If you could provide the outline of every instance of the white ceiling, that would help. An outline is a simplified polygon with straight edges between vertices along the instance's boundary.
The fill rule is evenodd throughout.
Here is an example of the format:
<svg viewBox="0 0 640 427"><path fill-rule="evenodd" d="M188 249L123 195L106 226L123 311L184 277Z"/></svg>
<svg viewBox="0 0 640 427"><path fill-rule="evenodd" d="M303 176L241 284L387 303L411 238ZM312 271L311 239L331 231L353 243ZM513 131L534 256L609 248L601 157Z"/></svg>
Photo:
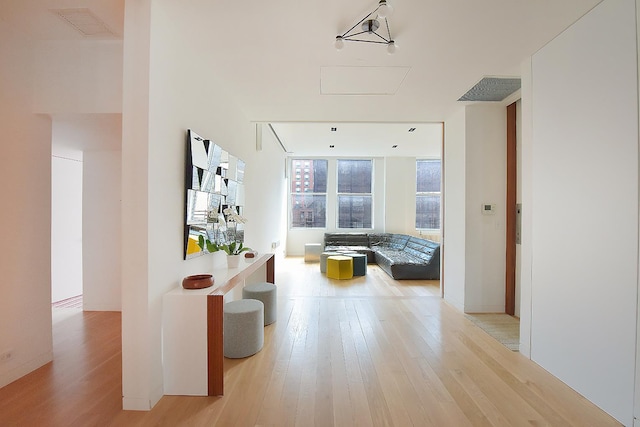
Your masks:
<svg viewBox="0 0 640 427"><path fill-rule="evenodd" d="M365 43L346 43L344 50L338 51L332 46L335 36L345 31L377 6L376 0L295 0L245 1L193 0L187 3L211 20L206 35L217 41L210 53L217 61L215 72L251 122L273 123L283 144L297 155L333 155L327 147L330 141L338 141L341 149L367 155L400 155L429 144L427 139L415 142L430 133L430 124L442 122L462 103L455 101L485 76L518 77L523 59L530 56L596 5L601 0L389 0L395 10L389 20L392 37L398 47L395 55L388 55L384 46ZM124 0L59 0L55 2L36 0L3 0L0 7L0 23L36 39L87 40L47 8L87 8L103 21L118 38L123 34ZM326 136L326 126L336 126L340 131ZM405 128L416 127L417 131L410 136ZM389 147L394 141L400 146L394 150Z"/></svg>
<svg viewBox="0 0 640 427"><path fill-rule="evenodd" d="M440 157L442 141L442 123L331 123L306 122L297 123L289 122L285 123L270 123L273 129L281 141L286 151L295 156L320 156L381 157L398 156L436 158Z"/></svg>

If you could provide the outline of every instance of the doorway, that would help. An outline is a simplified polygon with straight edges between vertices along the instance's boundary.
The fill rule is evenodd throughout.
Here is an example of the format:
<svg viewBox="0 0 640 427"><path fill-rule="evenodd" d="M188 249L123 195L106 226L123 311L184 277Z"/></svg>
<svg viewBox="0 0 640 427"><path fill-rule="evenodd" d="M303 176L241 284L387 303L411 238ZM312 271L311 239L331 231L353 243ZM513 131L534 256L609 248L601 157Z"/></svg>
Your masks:
<svg viewBox="0 0 640 427"><path fill-rule="evenodd" d="M82 151L69 149L55 143L55 132L52 136L51 181L51 303L56 307L77 307L78 299L82 299L82 159Z"/></svg>
<svg viewBox="0 0 640 427"><path fill-rule="evenodd" d="M52 256L52 302L68 299L78 300L81 295L82 309L90 311L121 311L120 273L121 269L121 219L121 158L122 114L65 114L52 116Z"/></svg>

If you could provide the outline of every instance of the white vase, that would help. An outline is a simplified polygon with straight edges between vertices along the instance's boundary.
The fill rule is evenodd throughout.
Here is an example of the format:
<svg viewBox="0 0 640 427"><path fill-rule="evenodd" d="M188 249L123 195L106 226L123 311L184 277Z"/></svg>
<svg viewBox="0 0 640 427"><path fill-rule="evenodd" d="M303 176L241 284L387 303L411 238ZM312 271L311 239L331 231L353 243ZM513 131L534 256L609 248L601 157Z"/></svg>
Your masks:
<svg viewBox="0 0 640 427"><path fill-rule="evenodd" d="M212 266L214 269L219 268L221 269L226 268L227 264L226 257L227 259L227 254L223 251L215 251L212 255Z"/></svg>
<svg viewBox="0 0 640 427"><path fill-rule="evenodd" d="M238 267L241 256L242 255L227 255L227 267L230 268L236 268Z"/></svg>

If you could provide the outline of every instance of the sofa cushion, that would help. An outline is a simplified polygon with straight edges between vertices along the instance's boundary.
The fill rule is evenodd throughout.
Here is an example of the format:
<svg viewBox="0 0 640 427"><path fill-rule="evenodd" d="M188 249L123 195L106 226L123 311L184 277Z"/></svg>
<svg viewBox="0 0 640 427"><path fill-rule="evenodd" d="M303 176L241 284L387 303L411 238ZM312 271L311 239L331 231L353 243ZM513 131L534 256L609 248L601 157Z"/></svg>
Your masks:
<svg viewBox="0 0 640 427"><path fill-rule="evenodd" d="M409 238L409 236L401 234L385 233L370 233L369 236L369 245L372 249L376 250L379 248L387 248L397 250L402 250L405 246Z"/></svg>
<svg viewBox="0 0 640 427"><path fill-rule="evenodd" d="M368 237L366 233L325 233L324 238L325 246L358 246L369 247L369 241Z"/></svg>
<svg viewBox="0 0 640 427"><path fill-rule="evenodd" d="M408 264L406 265L415 264L426 264L426 262L422 259L411 255L403 250L381 249L376 252L376 260L380 259L389 264Z"/></svg>
<svg viewBox="0 0 640 427"><path fill-rule="evenodd" d="M409 239L404 249L405 252L412 256L420 259L428 263L435 256L439 256L439 243L411 236Z"/></svg>
<svg viewBox="0 0 640 427"><path fill-rule="evenodd" d="M385 240L388 235L388 233L369 233L368 236L369 247L375 250L377 247L385 245L384 244Z"/></svg>

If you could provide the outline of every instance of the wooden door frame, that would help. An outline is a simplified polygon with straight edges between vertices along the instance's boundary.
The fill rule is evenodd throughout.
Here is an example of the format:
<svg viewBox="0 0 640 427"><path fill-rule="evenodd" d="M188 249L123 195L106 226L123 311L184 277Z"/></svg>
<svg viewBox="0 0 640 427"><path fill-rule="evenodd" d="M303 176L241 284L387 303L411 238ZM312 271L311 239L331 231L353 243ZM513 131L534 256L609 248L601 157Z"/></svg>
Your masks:
<svg viewBox="0 0 640 427"><path fill-rule="evenodd" d="M505 314L515 315L516 264L516 230L517 176L517 133L516 129L517 113L516 104L515 102L507 106L506 111L507 126L506 127L506 234L506 257L505 280Z"/></svg>

